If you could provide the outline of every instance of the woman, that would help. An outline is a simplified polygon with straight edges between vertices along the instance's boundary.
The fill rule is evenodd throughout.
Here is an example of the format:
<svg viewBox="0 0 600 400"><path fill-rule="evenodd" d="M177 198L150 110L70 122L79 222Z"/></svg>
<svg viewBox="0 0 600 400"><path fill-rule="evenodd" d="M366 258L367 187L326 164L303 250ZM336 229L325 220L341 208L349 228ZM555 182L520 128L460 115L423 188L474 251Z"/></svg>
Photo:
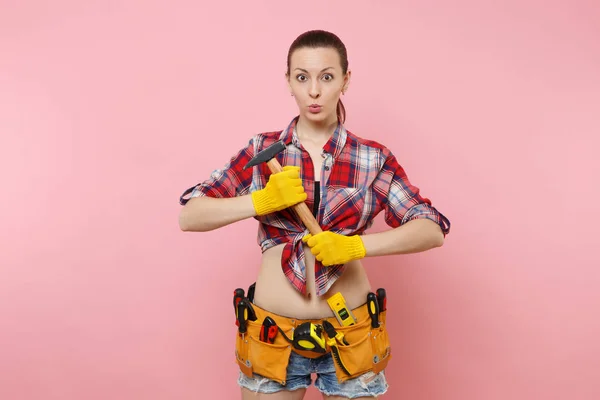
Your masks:
<svg viewBox="0 0 600 400"><path fill-rule="evenodd" d="M185 191L181 197L180 228L185 231L208 231L251 217L259 220L258 241L262 251L262 260L253 295L236 304L239 333L236 340L236 355L240 370L238 382L242 388L242 398L301 399L311 382L311 373L316 374L315 385L325 399L376 397L388 389L383 370L391 357L391 348L386 330L383 292L375 296L360 260L365 257L421 252L442 245L451 224L410 182L394 156L384 145L357 136L344 128L345 110L339 97L347 91L350 80L346 48L335 34L319 30L302 33L291 45L288 54L286 78L290 92L297 102L299 113L283 131L259 133L222 168L214 171L209 179ZM284 143L286 148L275 156L284 168L283 172L271 173L265 162L245 169L249 161L261 151L280 142ZM311 235L291 207L304 201L313 213L324 232ZM363 234L382 209L390 230L373 234ZM261 335L261 326L267 322L277 324L275 329L263 328L263 333L273 332L274 342ZM377 300L378 312L370 315L366 297Z"/></svg>

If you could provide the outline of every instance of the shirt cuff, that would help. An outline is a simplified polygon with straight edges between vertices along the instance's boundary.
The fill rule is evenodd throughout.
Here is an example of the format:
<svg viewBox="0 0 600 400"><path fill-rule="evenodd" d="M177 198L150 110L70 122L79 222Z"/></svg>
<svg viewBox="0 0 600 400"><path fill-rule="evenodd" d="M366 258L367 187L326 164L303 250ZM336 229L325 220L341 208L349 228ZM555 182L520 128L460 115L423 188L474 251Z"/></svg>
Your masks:
<svg viewBox="0 0 600 400"><path fill-rule="evenodd" d="M410 208L403 218L401 224L404 224L409 221L417 219L427 219L431 220L435 222L439 225L442 230L444 237L449 233L451 224L449 220L441 213L434 207L426 203L422 203L414 206Z"/></svg>

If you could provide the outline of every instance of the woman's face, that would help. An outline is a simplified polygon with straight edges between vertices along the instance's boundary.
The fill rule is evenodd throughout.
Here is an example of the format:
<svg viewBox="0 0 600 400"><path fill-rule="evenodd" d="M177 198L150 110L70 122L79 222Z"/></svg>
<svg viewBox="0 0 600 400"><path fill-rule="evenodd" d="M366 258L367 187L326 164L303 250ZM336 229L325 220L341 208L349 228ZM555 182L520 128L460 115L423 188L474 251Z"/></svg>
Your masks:
<svg viewBox="0 0 600 400"><path fill-rule="evenodd" d="M339 55L334 48L300 48L292 53L289 76L286 76L291 92L294 96L298 106L300 115L310 121L330 123L337 121L336 109L339 97L348 84L350 76L350 71L344 76L341 65Z"/></svg>

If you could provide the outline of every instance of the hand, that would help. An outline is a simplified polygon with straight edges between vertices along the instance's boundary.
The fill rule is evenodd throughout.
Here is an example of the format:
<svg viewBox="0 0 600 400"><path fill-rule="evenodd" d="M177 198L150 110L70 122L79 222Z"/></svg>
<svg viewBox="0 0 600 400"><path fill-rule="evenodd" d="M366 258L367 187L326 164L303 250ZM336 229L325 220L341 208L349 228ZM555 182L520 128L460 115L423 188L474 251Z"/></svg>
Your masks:
<svg viewBox="0 0 600 400"><path fill-rule="evenodd" d="M346 236L328 231L324 231L315 235L308 234L302 238L304 243L307 243L315 257L319 261L325 266L344 264L350 261L360 259L366 257L366 250L360 235Z"/></svg>
<svg viewBox="0 0 600 400"><path fill-rule="evenodd" d="M282 210L306 200L307 196L304 190L299 174L300 167L292 166L284 166L282 172L271 174L267 183L263 189L251 193L253 205L258 216L263 215Z"/></svg>

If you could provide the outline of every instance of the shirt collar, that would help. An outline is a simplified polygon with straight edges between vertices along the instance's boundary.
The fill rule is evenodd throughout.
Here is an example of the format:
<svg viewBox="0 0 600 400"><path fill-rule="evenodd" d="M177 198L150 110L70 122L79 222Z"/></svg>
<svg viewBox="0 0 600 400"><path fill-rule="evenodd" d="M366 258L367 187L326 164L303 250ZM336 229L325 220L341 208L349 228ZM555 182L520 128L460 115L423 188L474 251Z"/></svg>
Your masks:
<svg viewBox="0 0 600 400"><path fill-rule="evenodd" d="M324 153L332 154L334 158L337 158L341 152L346 142L347 137L347 133L345 128L341 122L338 122L338 124L332 135L323 147ZM299 116L296 116L281 133L280 138L286 145L292 144L298 148L302 148L301 144L298 138L296 128Z"/></svg>

